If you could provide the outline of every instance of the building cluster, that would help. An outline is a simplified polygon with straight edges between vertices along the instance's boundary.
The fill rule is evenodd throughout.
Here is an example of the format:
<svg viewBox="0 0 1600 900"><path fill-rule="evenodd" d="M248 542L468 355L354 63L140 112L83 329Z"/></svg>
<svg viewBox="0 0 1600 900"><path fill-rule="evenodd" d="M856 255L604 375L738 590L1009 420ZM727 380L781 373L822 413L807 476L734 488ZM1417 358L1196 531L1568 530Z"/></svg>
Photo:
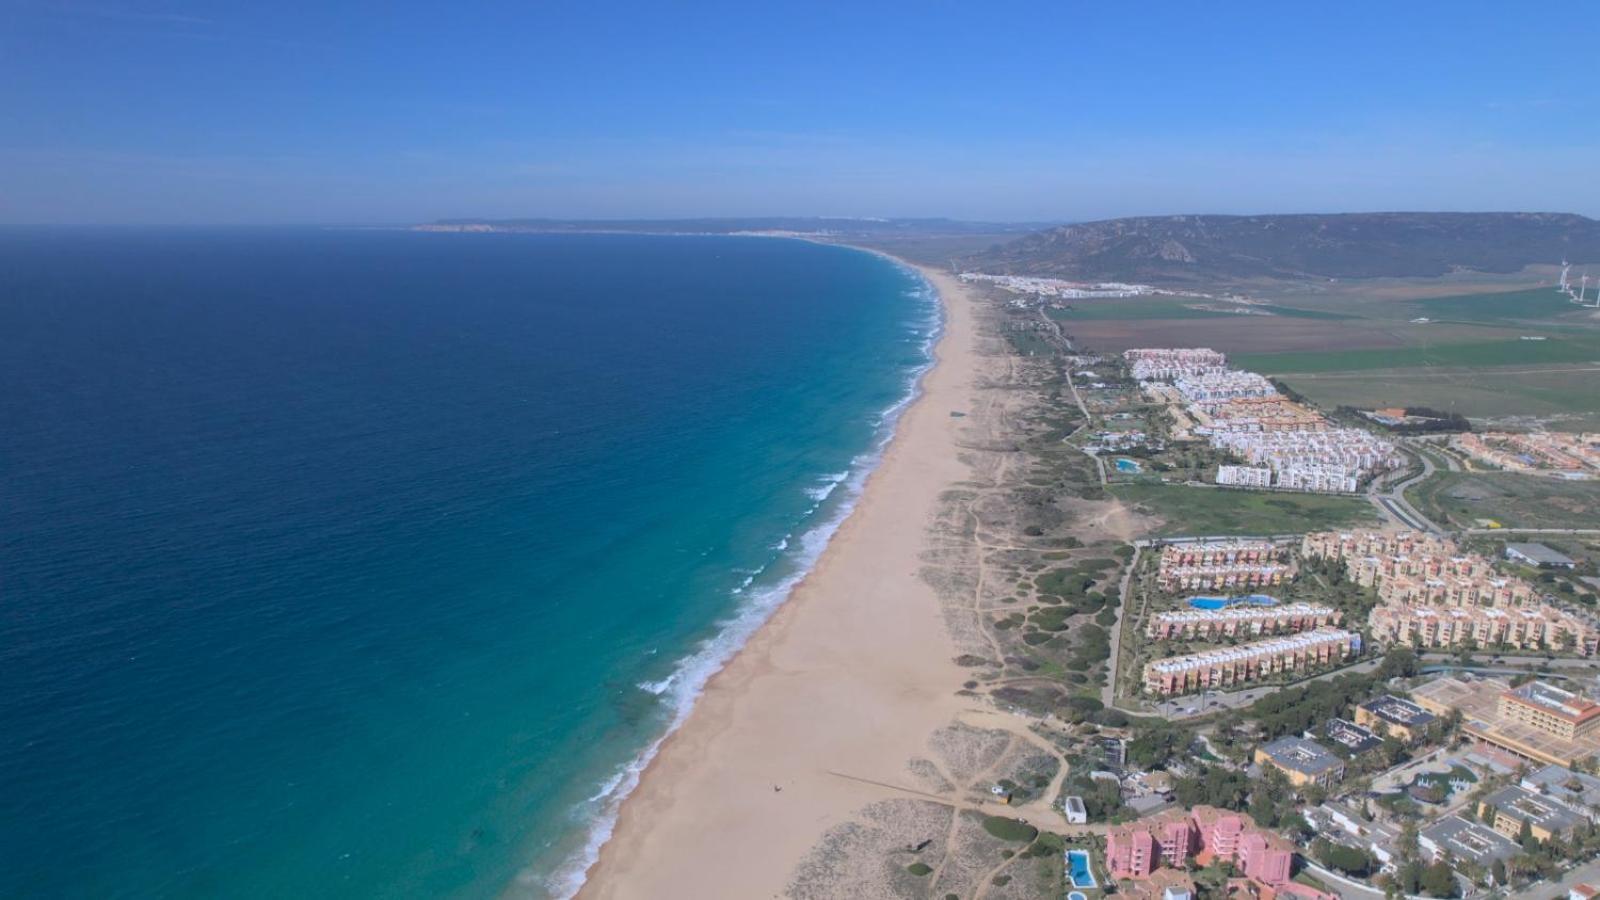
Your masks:
<svg viewBox="0 0 1600 900"><path fill-rule="evenodd" d="M1600 822L1600 780L1559 765L1549 765L1524 775L1518 783L1508 785L1481 798L1473 809L1478 821L1471 821L1459 815L1448 816L1419 831L1419 847L1435 860L1469 861L1483 867L1521 854L1524 834L1539 842L1567 838L1585 822ZM1571 896L1593 898L1599 891L1574 889Z"/></svg>
<svg viewBox="0 0 1600 900"><path fill-rule="evenodd" d="M1510 432L1483 432L1457 435L1452 442L1456 448L1481 461L1509 471L1558 473L1576 476L1592 476L1600 473L1600 433Z"/></svg>
<svg viewBox="0 0 1600 900"><path fill-rule="evenodd" d="M1273 474L1270 468L1226 464L1219 466L1215 481L1218 485L1259 488L1269 488L1273 486Z"/></svg>
<svg viewBox="0 0 1600 900"><path fill-rule="evenodd" d="M1499 573L1488 558L1463 551L1450 540L1409 532L1370 532L1322 532L1305 535L1301 547L1304 557L1341 561L1348 576L1360 585L1376 587L1380 603L1371 611L1368 622L1370 636L1379 643L1434 647L1479 646L1533 650L1548 649L1594 654L1600 646L1600 630L1591 619L1546 603L1532 583Z"/></svg>
<svg viewBox="0 0 1600 900"><path fill-rule="evenodd" d="M1273 487L1297 490L1348 494L1357 490L1361 479L1371 472L1399 467L1404 462L1393 444L1361 429L1329 427L1317 430L1211 431L1210 438L1213 446L1243 458L1248 465L1233 468L1257 470L1249 475L1238 473L1235 477L1257 480L1270 476Z"/></svg>
<svg viewBox="0 0 1600 900"><path fill-rule="evenodd" d="M1146 629L1146 637L1153 639L1213 639L1221 637L1258 636L1296 633L1339 623L1342 614L1330 607L1301 603L1276 606L1261 606L1245 605L1213 610L1206 609L1173 610L1153 614Z"/></svg>
<svg viewBox="0 0 1600 900"><path fill-rule="evenodd" d="M1183 375L1173 380L1173 385L1188 403L1207 403L1252 398L1273 398L1278 396L1278 392L1269 379L1256 373L1237 370L1224 370L1191 375Z"/></svg>
<svg viewBox="0 0 1600 900"><path fill-rule="evenodd" d="M1226 358L1222 353L1206 348L1145 348L1125 350L1124 357L1129 365L1132 376L1139 381L1173 382L1178 379L1227 372Z"/></svg>
<svg viewBox="0 0 1600 900"><path fill-rule="evenodd" d="M1375 641L1437 647L1458 646L1470 642L1479 646L1503 646L1520 649L1547 648L1578 651L1591 656L1595 649L1592 629L1574 615L1546 606L1522 609L1513 609L1412 606L1394 606L1375 608L1368 621Z"/></svg>
<svg viewBox="0 0 1600 900"><path fill-rule="evenodd" d="M1246 397L1195 404L1190 410L1201 427L1211 434L1235 432L1250 433L1275 432L1319 431L1329 428L1328 421L1316 410L1277 394Z"/></svg>
<svg viewBox="0 0 1600 900"><path fill-rule="evenodd" d="M1162 548L1157 573L1158 585L1165 591L1198 590L1216 590L1267 587L1281 584L1291 576L1292 570L1287 561L1287 549L1266 541L1213 541L1168 545Z"/></svg>
<svg viewBox="0 0 1600 900"><path fill-rule="evenodd" d="M1124 353L1134 375L1152 395L1172 401L1172 394L1160 384L1168 382L1193 425L1186 432L1207 437L1213 446L1246 461L1243 465L1232 464L1219 467L1216 483L1231 486L1333 493L1355 492L1363 479L1375 471L1399 467L1404 461L1394 444L1360 428L1338 427L1312 408L1283 396L1269 379L1255 373L1227 368L1222 355L1207 349L1137 349Z"/></svg>
<svg viewBox="0 0 1600 900"><path fill-rule="evenodd" d="M1281 674L1302 673L1331 666L1361 652L1360 634L1333 627L1321 627L1294 635L1276 637L1251 643L1151 661L1144 668L1143 686L1146 693L1156 696L1172 696L1202 690L1241 686Z"/></svg>
<svg viewBox="0 0 1600 900"><path fill-rule="evenodd" d="M1283 837L1258 827L1249 815L1198 805L1191 810L1172 809L1155 816L1111 828L1107 835L1105 866L1115 878L1145 879L1161 868L1186 869L1191 861L1200 866L1226 861L1247 878L1273 887L1291 881L1294 850Z"/></svg>
<svg viewBox="0 0 1600 900"><path fill-rule="evenodd" d="M959 276L963 281L987 283L1012 293L1071 299L1123 298L1164 293L1148 285L1112 282L1086 283L1051 278L1007 275L993 275L966 271Z"/></svg>

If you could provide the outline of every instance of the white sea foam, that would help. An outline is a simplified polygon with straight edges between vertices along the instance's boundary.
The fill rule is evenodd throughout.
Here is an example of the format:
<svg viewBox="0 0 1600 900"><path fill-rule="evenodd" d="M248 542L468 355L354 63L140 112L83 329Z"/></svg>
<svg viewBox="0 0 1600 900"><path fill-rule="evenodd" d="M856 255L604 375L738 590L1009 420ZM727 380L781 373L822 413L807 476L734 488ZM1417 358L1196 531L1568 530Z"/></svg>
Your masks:
<svg viewBox="0 0 1600 900"><path fill-rule="evenodd" d="M849 470L839 472L818 477L819 486L807 488L804 493L819 504L827 500L837 487L847 479L851 474Z"/></svg>
<svg viewBox="0 0 1600 900"><path fill-rule="evenodd" d="M823 508L841 484L845 489L836 505L829 506L824 519L808 523L798 536L786 535L774 548L782 553L791 573L776 582L745 593L765 569L750 573L732 593L742 597L738 611L664 678L637 685L643 691L662 698L671 715L664 731L618 772L602 784L577 813L589 817L587 837L580 851L541 885L557 897L567 900L578 892L604 844L611 838L622 803L632 791L668 736L684 723L708 680L721 670L788 596L809 571L834 534L852 512L872 471L877 467L891 439L899 417L921 393L921 378L932 366L932 349L942 332L943 320L935 288L912 268L900 266L918 281L912 296L928 304L928 317L916 325L924 334L921 353L926 361L909 374L903 396L877 416L878 428L870 450L854 458L848 471L825 477L825 487L813 488L814 512Z"/></svg>

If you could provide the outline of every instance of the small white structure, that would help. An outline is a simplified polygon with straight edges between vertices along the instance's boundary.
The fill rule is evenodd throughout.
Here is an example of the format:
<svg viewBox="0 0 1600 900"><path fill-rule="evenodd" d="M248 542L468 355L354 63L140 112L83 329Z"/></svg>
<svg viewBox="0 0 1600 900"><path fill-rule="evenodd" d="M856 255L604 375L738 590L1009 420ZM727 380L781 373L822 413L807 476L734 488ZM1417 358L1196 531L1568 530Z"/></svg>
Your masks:
<svg viewBox="0 0 1600 900"><path fill-rule="evenodd" d="M1069 824L1086 824L1087 820L1086 810L1081 797L1077 796L1067 796L1064 800L1064 810L1066 818Z"/></svg>

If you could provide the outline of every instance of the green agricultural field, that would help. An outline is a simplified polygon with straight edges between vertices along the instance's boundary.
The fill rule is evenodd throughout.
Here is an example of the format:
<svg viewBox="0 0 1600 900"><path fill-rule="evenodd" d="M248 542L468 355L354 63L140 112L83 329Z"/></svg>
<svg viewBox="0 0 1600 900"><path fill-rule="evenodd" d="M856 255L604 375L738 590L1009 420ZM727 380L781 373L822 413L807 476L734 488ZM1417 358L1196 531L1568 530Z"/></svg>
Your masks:
<svg viewBox="0 0 1600 900"><path fill-rule="evenodd" d="M1517 339L1452 343L1404 348L1380 348L1234 355L1232 362L1238 367L1267 374L1338 372L1360 370L1432 367L1488 367L1537 364L1574 364L1600 360L1600 336L1586 333L1535 341Z"/></svg>
<svg viewBox="0 0 1600 900"><path fill-rule="evenodd" d="M1537 417L1546 421L1549 428L1561 430L1600 430L1600 366L1501 367L1490 371L1466 369L1403 369L1282 375L1282 381L1326 410L1341 406L1376 408L1387 406L1424 406L1477 418Z"/></svg>
<svg viewBox="0 0 1600 900"><path fill-rule="evenodd" d="M1269 319L1273 316L1321 320L1339 320L1356 319L1362 316L1337 311L1268 304L1245 305L1198 297L1160 297L1127 299L1076 301L1071 309L1049 310L1049 316L1064 321L1091 321L1157 319L1200 319L1233 318L1254 321ZM1229 312L1228 309L1253 310L1270 313L1272 316L1254 315L1247 312ZM1195 309L1195 305L1214 306L1221 309Z"/></svg>
<svg viewBox="0 0 1600 900"><path fill-rule="evenodd" d="M1240 314L1192 308L1188 304L1224 304L1202 298L1138 298L1074 301L1074 305L1067 309L1052 309L1047 312L1050 317L1066 322L1077 321L1160 319L1241 318Z"/></svg>
<svg viewBox="0 0 1600 900"><path fill-rule="evenodd" d="M1275 315L1284 317L1325 320L1345 320L1363 318L1356 314L1329 310L1284 306L1273 304L1256 304L1252 308L1268 311Z"/></svg>
<svg viewBox="0 0 1600 900"><path fill-rule="evenodd" d="M1521 320L1546 319L1568 316L1579 318L1588 314L1576 306L1563 294L1551 287L1528 290L1485 294L1472 294L1424 299L1408 302L1403 306L1410 317L1427 317L1439 320L1486 322L1503 322Z"/></svg>
<svg viewBox="0 0 1600 900"><path fill-rule="evenodd" d="M1571 481L1534 475L1497 472L1443 472L1407 491L1407 497L1419 511L1443 525L1454 528L1478 528L1477 519L1492 519L1507 528L1600 528L1600 481Z"/></svg>
<svg viewBox="0 0 1600 900"><path fill-rule="evenodd" d="M1114 485L1110 489L1117 497L1164 520L1163 524L1151 530L1150 536L1191 535L1263 534L1289 533L1377 524L1379 516L1374 507L1363 498L1302 493L1233 490L1183 485L1141 485Z"/></svg>

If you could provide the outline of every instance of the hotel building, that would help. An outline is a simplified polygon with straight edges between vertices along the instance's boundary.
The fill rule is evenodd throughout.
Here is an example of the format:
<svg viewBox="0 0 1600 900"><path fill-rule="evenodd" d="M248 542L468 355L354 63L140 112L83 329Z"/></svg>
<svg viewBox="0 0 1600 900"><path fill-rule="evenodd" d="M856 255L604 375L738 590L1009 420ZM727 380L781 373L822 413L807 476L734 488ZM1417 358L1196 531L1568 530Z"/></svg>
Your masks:
<svg viewBox="0 0 1600 900"><path fill-rule="evenodd" d="M1456 709L1462 717L1462 732L1472 738L1521 759L1569 768L1600 750L1600 706L1585 697L1538 680L1510 689L1502 682L1451 677L1435 679L1412 690L1416 704L1440 716Z"/></svg>

